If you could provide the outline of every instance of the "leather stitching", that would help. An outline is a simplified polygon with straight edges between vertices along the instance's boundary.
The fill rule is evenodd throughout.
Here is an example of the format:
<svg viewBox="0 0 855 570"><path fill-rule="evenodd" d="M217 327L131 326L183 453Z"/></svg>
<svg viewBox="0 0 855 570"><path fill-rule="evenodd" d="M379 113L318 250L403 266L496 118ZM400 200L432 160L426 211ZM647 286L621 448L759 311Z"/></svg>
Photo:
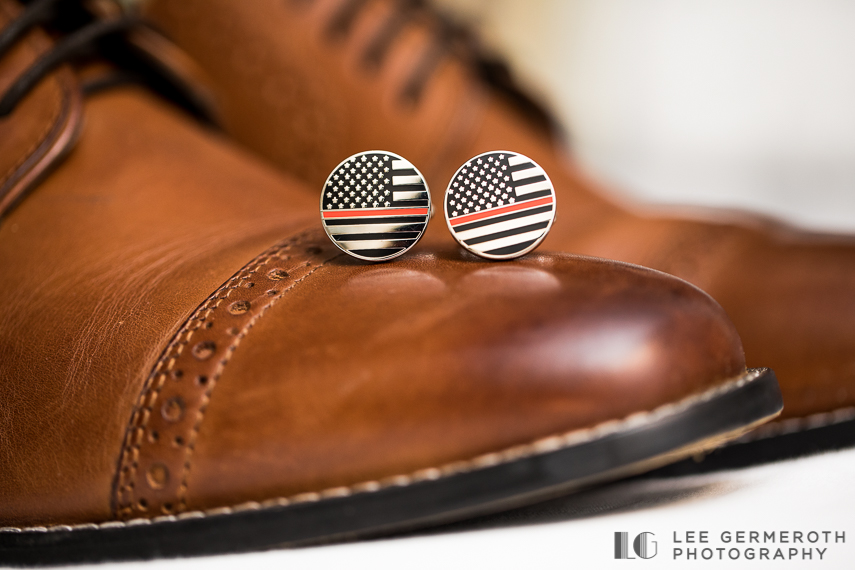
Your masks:
<svg viewBox="0 0 855 570"><path fill-rule="evenodd" d="M192 313L176 333L153 368L142 390L127 429L114 482L113 509L116 518L127 518L147 512L170 514L183 511L186 507L187 480L197 436L214 388L232 354L256 321L283 296L328 261L340 254L318 230L310 230L275 245L255 258L227 281ZM264 283L272 288L262 291Z"/></svg>
<svg viewBox="0 0 855 570"><path fill-rule="evenodd" d="M100 523L22 527L0 527L0 532L46 532L117 528L174 522L182 520L203 518L318 501L361 493L372 492L391 487L404 487L423 481L436 479L550 452L592 441L609 435L636 428L682 411L723 394L737 389L762 377L766 369L753 369L702 393L646 411L635 412L621 419L610 420L594 426L552 435L530 442L472 458L423 469L407 474L399 474L377 480L365 481L350 485L270 499L262 502L248 502L236 505L153 517Z"/></svg>
<svg viewBox="0 0 855 570"><path fill-rule="evenodd" d="M264 306L262 310L247 323L237 336L212 378L208 388L205 392L202 403L187 446L181 484L179 488L180 511L186 509L186 502L187 480L191 465L190 460L195 447L195 441L210 399L212 391L220 377L225 366L238 346L257 320L263 316L278 300L297 285L307 278L327 262L325 261L319 265L314 266L310 271L300 278L295 280L278 294L271 299L270 303ZM263 263L259 263L258 267L264 265L269 259Z"/></svg>

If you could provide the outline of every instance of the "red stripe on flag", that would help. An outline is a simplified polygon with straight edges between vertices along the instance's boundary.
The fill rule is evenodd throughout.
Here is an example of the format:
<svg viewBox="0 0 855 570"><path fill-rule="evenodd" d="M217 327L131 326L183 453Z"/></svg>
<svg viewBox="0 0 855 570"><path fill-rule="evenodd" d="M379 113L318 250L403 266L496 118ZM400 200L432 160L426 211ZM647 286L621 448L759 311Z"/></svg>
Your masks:
<svg viewBox="0 0 855 570"><path fill-rule="evenodd" d="M418 215L428 215L428 208L410 208L388 209L376 208L378 209L345 209L333 211L323 211L322 215L324 219L335 218L364 217Z"/></svg>
<svg viewBox="0 0 855 570"><path fill-rule="evenodd" d="M477 221L482 219L505 214L529 208L535 207L552 203L553 199L550 195L542 198L502 207L489 209L484 211L466 215L459 217L451 218L450 225L455 226L466 223Z"/></svg>

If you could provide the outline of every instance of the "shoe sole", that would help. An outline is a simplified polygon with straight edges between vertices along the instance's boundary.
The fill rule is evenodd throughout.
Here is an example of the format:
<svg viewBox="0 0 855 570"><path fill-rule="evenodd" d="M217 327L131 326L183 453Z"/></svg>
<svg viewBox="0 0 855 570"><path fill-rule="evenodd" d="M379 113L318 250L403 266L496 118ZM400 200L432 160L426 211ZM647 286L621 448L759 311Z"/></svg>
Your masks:
<svg viewBox="0 0 855 570"><path fill-rule="evenodd" d="M738 439L712 451L706 455L680 461L647 473L641 476L647 478L679 477L713 472L721 470L743 468L772 462L793 459L855 447L855 408L849 407L801 418L792 418L767 424Z"/></svg>
<svg viewBox="0 0 855 570"><path fill-rule="evenodd" d="M756 368L712 390L648 412L642 412L588 429L574 431L478 458L383 481L266 502L158 518L84 525L0 529L0 563L33 565L128 560L240 552L388 534L478 516L554 498L582 488L646 471L714 448L741 435L781 413L782 396L772 370Z"/></svg>

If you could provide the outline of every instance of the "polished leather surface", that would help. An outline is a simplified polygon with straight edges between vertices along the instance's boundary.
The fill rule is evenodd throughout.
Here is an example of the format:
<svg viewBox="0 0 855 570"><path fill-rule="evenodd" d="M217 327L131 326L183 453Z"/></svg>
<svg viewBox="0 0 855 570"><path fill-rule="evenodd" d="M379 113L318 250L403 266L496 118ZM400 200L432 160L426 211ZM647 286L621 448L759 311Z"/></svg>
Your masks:
<svg viewBox="0 0 855 570"><path fill-rule="evenodd" d="M739 341L719 308L697 289L639 268L569 256L535 255L522 261L499 266L465 257L455 248L433 248L389 266L369 266L338 257L323 266L260 319L245 347L236 352L206 413L188 479L188 507L202 509L234 497L250 501L259 496L283 496L377 480L463 460L554 434L591 426L678 399L741 371L743 363ZM238 429L256 422L255 430ZM310 349L299 349L313 338ZM275 416L277 421L257 422Z"/></svg>
<svg viewBox="0 0 855 570"><path fill-rule="evenodd" d="M757 218L699 210L682 216L616 205L570 161L565 150L500 96L486 88L460 60L446 56L430 75L422 96L415 104L404 98L405 88L430 55L433 43L425 19L417 15L402 25L387 25L395 15L394 2L333 0L231 2L227 0L144 0L144 13L204 67L214 83L226 129L238 140L317 189L341 157L369 148L384 148L407 156L425 175L438 201L452 173L467 159L482 152L506 148L534 158L549 174L557 190L558 218L542 248L600 256L640 264L679 276L703 288L724 306L742 336L749 364L773 367L781 383L785 404L783 417L799 417L855 405L855 239L844 236L813 235ZM378 65L369 64L369 55L384 38L389 47Z"/></svg>
<svg viewBox="0 0 855 570"><path fill-rule="evenodd" d="M72 150L0 222L0 526L96 522L215 507L398 475L654 408L722 383L745 370L740 339L719 306L699 289L665 274L615 262L544 253L500 265L471 259L436 232L419 243L419 251L392 264L368 265L339 255L320 230L316 195L296 180L279 175L138 87L125 86L86 97L79 139ZM26 129L48 104L37 89L0 126L6 133Z"/></svg>

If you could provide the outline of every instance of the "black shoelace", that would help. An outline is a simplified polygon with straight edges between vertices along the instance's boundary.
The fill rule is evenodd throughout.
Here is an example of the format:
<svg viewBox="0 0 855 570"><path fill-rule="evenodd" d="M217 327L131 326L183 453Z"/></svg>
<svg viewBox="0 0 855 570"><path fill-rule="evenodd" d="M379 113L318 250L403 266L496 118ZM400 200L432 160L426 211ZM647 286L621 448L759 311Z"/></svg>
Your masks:
<svg viewBox="0 0 855 570"><path fill-rule="evenodd" d="M76 0L35 0L26 6L23 12L0 33L0 58L34 27L56 24L64 33L51 49L42 55L19 76L0 97L0 118L10 115L25 96L48 74L62 64L84 56L99 55L117 65L120 70L107 77L83 86L87 93L109 86L130 82L145 83L205 122L211 121L204 105L189 86L125 41L125 34L146 25L141 19L132 15L123 15L105 20L97 19L83 9Z"/></svg>
<svg viewBox="0 0 855 570"><path fill-rule="evenodd" d="M517 85L504 61L486 56L472 33L435 10L422 0L395 0L396 7L363 54L363 61L368 70L380 68L399 33L412 19L425 18L429 23L433 40L415 67L401 94L402 100L413 105L418 103L432 75L445 57L453 54L468 62L483 81L543 128L556 132L556 123L548 112ZM60 65L91 52L102 40L121 36L146 24L135 16L125 15L108 20L90 20L67 34L23 73L0 97L0 118L9 115L26 95L49 73ZM192 89L168 72L149 61L140 64L139 54L129 57L126 41L120 49L100 50L126 54L119 63L132 71L122 74L122 81L143 81L205 122L211 122L205 104L196 98ZM35 0L28 4L21 15L0 32L0 58L33 27L48 24L62 18L62 9L79 8L77 0ZM331 19L326 32L334 40L346 36L367 0L348 0Z"/></svg>

